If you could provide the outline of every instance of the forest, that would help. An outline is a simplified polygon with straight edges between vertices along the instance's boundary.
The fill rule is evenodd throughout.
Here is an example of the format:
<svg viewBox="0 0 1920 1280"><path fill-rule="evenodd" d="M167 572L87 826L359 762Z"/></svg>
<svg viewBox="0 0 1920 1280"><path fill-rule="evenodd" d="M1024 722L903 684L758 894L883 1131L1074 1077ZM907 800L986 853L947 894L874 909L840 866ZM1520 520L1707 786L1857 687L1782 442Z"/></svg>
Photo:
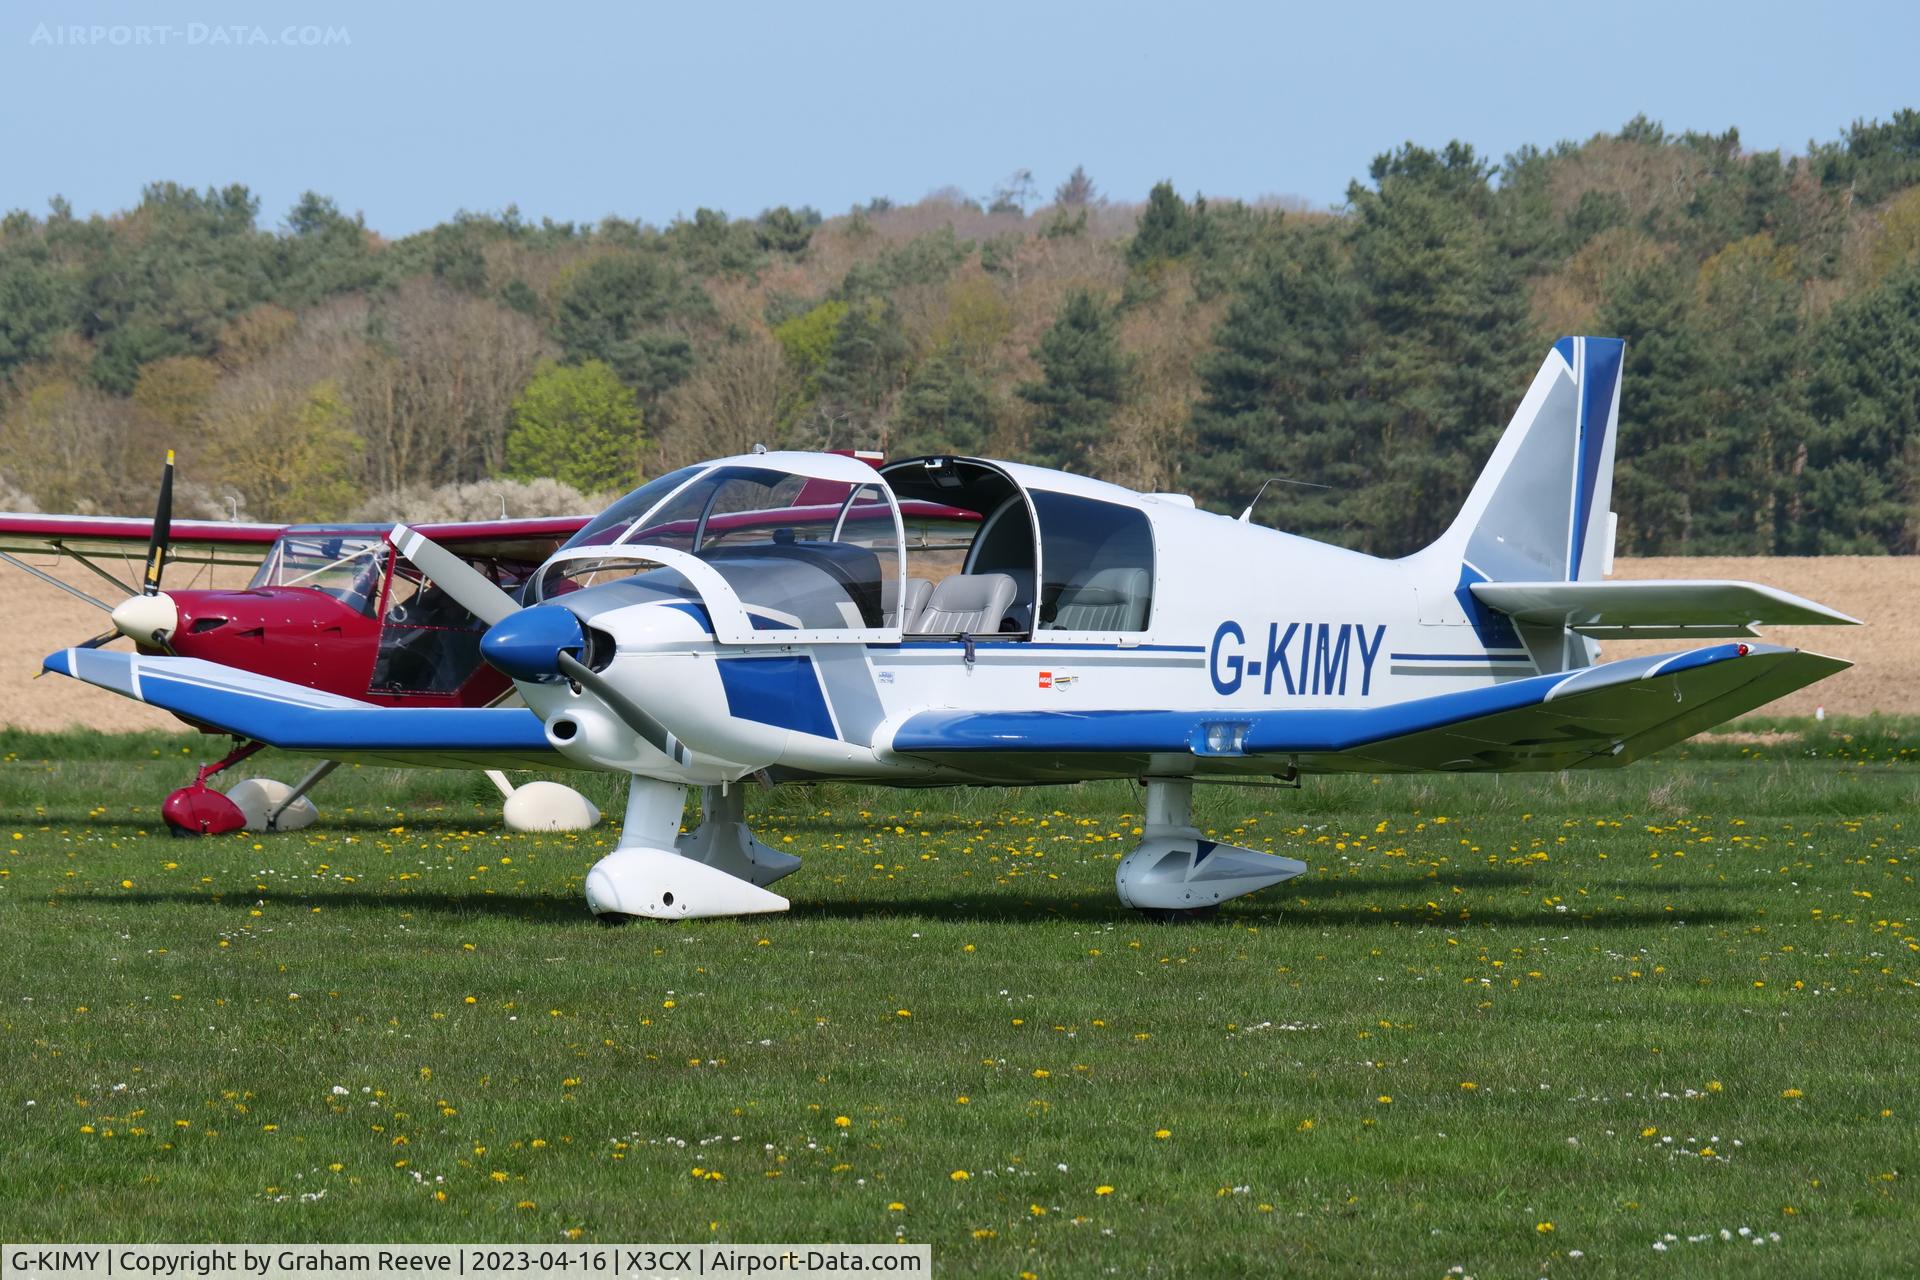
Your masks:
<svg viewBox="0 0 1920 1280"><path fill-rule="evenodd" d="M1038 462L1238 512L1270 478L1256 521L1382 555L1410 552L1444 528L1555 336L1614 334L1628 341L1615 496L1622 554L1904 554L1920 549L1920 112L1908 109L1789 154L1744 150L1737 134L1672 133L1643 117L1587 141L1525 148L1496 162L1465 143L1401 147L1372 159L1338 208L1184 193L1169 179L1140 204L1109 199L1081 168L1048 190L1022 169L982 196L946 189L909 204L879 198L835 216L782 206L745 218L703 208L662 228L611 216L592 226L465 211L428 230L393 240L311 192L270 228L248 189L149 184L123 213L79 217L63 199L0 219L0 509L146 513L166 447L181 454L180 514L277 520L471 516L578 508L689 461L767 447L952 451Z"/></svg>

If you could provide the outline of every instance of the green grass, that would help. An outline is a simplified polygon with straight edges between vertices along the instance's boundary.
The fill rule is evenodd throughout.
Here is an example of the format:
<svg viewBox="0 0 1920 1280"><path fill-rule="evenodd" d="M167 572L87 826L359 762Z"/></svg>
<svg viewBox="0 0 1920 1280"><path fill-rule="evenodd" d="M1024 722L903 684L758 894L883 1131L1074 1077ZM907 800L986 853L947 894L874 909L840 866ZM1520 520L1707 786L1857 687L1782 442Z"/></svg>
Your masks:
<svg viewBox="0 0 1920 1280"><path fill-rule="evenodd" d="M1142 802L1133 787L939 792L786 789L749 800L762 838L806 857L786 917L608 928L591 922L580 899L584 871L615 837L507 836L486 783L461 774L344 770L322 791L323 825L298 835L174 842L158 834L156 806L208 739L0 736L0 1066L0 1238L276 1240L930 1241L941 1275L1249 1274L1886 1275L1910 1265L1920 1234L1913 1192L1920 960L1914 925L1920 730L1910 721L1788 724L1797 740L1696 743L1613 775L1314 779L1301 792L1202 789L1199 818L1222 837L1306 859L1313 873L1198 925L1152 926L1116 905L1111 876ZM612 780L592 778L597 800L617 814Z"/></svg>

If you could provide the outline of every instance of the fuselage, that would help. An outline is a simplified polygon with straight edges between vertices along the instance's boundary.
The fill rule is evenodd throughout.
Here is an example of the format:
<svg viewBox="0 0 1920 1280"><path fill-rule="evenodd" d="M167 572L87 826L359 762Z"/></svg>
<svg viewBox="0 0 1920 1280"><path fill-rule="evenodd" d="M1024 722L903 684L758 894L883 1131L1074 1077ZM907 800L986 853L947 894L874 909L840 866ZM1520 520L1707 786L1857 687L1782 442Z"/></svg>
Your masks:
<svg viewBox="0 0 1920 1280"><path fill-rule="evenodd" d="M1019 597L1006 618L979 634L916 634L897 617L837 630L804 620L771 621L732 589L765 590L713 547L649 544L643 519L628 543L565 549L542 570L542 581L579 589L547 592L538 610L564 609L579 620L598 671L690 748L691 761L675 761L640 739L590 692L542 670L518 681L523 698L548 725L551 744L581 764L698 782L716 782L763 771L775 777L1005 782L920 757L899 741L899 729L915 716L942 709L1091 716L1118 711L1197 712L1228 725L1236 712L1370 708L1532 676L1540 670L1506 620L1476 605L1456 559L1450 569L1427 554L1387 561L1198 510L1178 499L1139 494L1081 477L1007 464L983 464L1021 490L1005 508L1040 512L1030 573L1047 576L1046 562L1074 556L1070 534L1049 528L1045 514L1063 498L1079 504L1077 531L1107 518L1134 526L1124 564L1102 566L1082 579L1130 575L1151 598L1143 608L1074 607L1071 582L1048 605L1044 586L1026 605L1041 624L1021 626ZM571 567L627 557L627 576L579 586ZM994 517L986 515L958 567L977 576ZM517 624L511 619L486 640L490 655L506 647ZM1102 629L1059 625L1082 620L1122 624ZM911 545L903 558L909 580L918 566ZM1048 776L1046 761L1034 761L1032 777Z"/></svg>

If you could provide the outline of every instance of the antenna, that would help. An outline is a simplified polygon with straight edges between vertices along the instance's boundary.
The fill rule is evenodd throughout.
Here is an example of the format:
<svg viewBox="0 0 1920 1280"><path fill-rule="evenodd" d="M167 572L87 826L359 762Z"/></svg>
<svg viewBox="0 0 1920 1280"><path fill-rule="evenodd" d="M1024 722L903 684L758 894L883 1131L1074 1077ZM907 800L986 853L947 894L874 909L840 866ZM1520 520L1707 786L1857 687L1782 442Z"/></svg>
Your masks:
<svg viewBox="0 0 1920 1280"><path fill-rule="evenodd" d="M1278 483L1313 489L1330 490L1333 486L1295 480L1284 477L1274 476L1264 481L1260 488L1238 518L1238 522L1245 524L1250 523L1251 516L1257 503L1271 484Z"/></svg>

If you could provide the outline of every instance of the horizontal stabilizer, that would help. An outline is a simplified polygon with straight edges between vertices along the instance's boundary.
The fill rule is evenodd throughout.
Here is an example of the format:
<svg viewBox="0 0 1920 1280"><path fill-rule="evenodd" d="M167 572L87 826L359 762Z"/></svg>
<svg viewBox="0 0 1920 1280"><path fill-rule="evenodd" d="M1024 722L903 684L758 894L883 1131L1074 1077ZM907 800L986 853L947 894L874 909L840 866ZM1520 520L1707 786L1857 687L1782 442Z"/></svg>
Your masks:
<svg viewBox="0 0 1920 1280"><path fill-rule="evenodd" d="M1808 625L1856 625L1859 620L1804 598L1760 584L1724 580L1510 581L1473 583L1470 589L1479 601L1518 623L1563 628L1599 638L1702 638L1756 635L1755 626Z"/></svg>
<svg viewBox="0 0 1920 1280"><path fill-rule="evenodd" d="M45 668L172 712L191 722L290 751L344 761L455 768L570 767L569 763L548 745L540 720L527 708L416 708L380 706L200 660L98 649L64 649L45 658Z"/></svg>

